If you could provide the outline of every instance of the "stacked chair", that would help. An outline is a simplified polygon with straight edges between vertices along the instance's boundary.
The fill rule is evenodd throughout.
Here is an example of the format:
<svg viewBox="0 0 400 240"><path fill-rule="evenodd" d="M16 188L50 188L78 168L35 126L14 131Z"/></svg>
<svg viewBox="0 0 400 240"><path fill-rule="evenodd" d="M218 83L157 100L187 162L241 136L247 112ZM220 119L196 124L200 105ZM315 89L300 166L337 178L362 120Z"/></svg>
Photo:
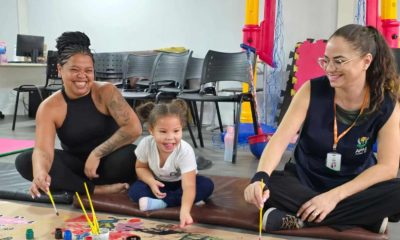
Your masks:
<svg viewBox="0 0 400 240"><path fill-rule="evenodd" d="M187 93L195 93L199 92L200 88L188 88L188 84L190 80L195 80L200 81L202 68L204 59L200 58L189 57L189 63L188 61L186 72L184 77L180 78L181 82L177 83L177 87L161 86L156 96L156 102L158 102L163 96L167 96L170 98L175 98L178 94Z"/></svg>
<svg viewBox="0 0 400 240"><path fill-rule="evenodd" d="M154 52L150 54L129 54L124 58L122 70L123 72L123 87L124 91L127 90L131 90L129 85L130 81L138 81L136 80L145 81L149 81L154 63L159 53ZM142 90L138 87L134 87L133 91L139 91Z"/></svg>
<svg viewBox="0 0 400 240"><path fill-rule="evenodd" d="M123 97L128 100L133 101L133 106L135 106L136 100L155 100L157 93L161 86L170 85L172 84L174 87L179 88L179 84L182 83L185 77L188 61L192 53L189 51L182 54L168 53L162 52L157 55L154 61L150 75L149 80L148 87L145 91L141 92L137 92L125 91L122 92ZM128 62L125 69L134 68L129 66L130 64L134 65L138 65L133 61ZM130 73L129 76L134 77ZM135 76L138 77L143 77L141 76Z"/></svg>
<svg viewBox="0 0 400 240"><path fill-rule="evenodd" d="M123 64L123 61L124 57L128 54L124 53L96 53L94 54L95 66L95 76L97 81L106 81L111 82L117 85L121 83L122 82L123 74L122 68Z"/></svg>

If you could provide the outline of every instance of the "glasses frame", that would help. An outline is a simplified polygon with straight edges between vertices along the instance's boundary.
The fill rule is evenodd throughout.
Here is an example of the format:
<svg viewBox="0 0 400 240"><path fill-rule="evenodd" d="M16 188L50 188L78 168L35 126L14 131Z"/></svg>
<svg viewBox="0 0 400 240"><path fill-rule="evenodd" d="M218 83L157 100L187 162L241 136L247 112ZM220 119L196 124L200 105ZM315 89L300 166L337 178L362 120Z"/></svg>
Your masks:
<svg viewBox="0 0 400 240"><path fill-rule="evenodd" d="M331 62L334 62L332 63L336 71L343 68L343 65L356 59L362 56L358 56L353 58L352 58L342 62L338 65L340 66L338 67L335 62L329 59L327 62L325 57L321 57L317 59L317 62L320 67L324 70L326 70ZM325 62L325 66L323 65Z"/></svg>

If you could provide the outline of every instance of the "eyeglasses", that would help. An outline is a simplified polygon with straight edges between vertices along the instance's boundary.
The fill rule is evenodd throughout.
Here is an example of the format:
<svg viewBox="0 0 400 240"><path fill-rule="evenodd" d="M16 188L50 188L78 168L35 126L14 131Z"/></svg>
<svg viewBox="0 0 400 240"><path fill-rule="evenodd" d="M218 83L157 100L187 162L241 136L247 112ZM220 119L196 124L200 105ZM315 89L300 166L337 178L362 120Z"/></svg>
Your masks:
<svg viewBox="0 0 400 240"><path fill-rule="evenodd" d="M343 65L359 57L359 56L354 58L346 60L340 59L335 59L331 60L327 58L322 57L317 59L317 61L319 65L322 69L326 70L330 63L332 62L333 66L336 69L334 70L338 70L344 67L343 66Z"/></svg>

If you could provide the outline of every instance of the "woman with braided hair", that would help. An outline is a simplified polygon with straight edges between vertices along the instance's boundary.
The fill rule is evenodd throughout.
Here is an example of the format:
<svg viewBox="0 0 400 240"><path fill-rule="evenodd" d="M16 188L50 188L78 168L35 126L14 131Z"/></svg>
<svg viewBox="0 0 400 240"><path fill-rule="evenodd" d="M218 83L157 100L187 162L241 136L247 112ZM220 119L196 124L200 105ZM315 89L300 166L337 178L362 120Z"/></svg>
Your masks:
<svg viewBox="0 0 400 240"><path fill-rule="evenodd" d="M63 81L63 88L50 96L40 104L36 117L36 136L34 149L19 155L16 160L16 167L22 176L32 182L30 192L33 198L40 196L40 190L47 193L49 189L53 191L85 192L83 183L86 182L91 193L113 193L126 191L131 183L137 178L131 167L135 165L136 158L134 152L136 146L132 144L141 134L142 130L140 122L137 116L122 96L116 87L109 83L95 82L94 71L94 59L91 51L89 38L83 32L65 32L57 39L58 59L58 72ZM54 147L56 134L61 142L62 150Z"/></svg>

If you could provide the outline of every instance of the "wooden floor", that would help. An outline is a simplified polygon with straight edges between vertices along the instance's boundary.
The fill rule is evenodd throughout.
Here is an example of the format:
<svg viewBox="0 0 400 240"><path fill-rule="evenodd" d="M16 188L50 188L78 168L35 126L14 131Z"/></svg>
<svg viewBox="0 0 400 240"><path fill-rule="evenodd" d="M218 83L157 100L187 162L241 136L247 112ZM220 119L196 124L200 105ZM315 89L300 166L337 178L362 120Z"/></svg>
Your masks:
<svg viewBox="0 0 400 240"><path fill-rule="evenodd" d="M203 130L204 141L205 147L195 149L196 155L212 161L212 166L207 169L198 171L202 174L247 177L251 177L256 170L258 162L250 152L247 145L240 145L238 153L237 160L235 164L223 161L224 150L218 131L209 131L210 127L204 127ZM0 137L4 138L25 139L34 139L35 124L33 120L27 117L21 116L18 117L15 131L11 131L12 116L6 116L5 119L0 120ZM389 233L390 239L400 239L400 223L389 223ZM15 155L8 155L10 156L0 157L0 162L14 162ZM291 152L287 151L284 156L278 168L282 168L285 162L290 158ZM187 131L184 134L184 139L192 145L192 142ZM217 227L223 229L228 229L231 231L236 231L246 233L254 233L235 229ZM308 238L290 237L289 236L284 239L294 239L299 240ZM274 235L269 235L281 238L283 236ZM63 206L67 209L72 206ZM148 134L145 130L143 135Z"/></svg>

